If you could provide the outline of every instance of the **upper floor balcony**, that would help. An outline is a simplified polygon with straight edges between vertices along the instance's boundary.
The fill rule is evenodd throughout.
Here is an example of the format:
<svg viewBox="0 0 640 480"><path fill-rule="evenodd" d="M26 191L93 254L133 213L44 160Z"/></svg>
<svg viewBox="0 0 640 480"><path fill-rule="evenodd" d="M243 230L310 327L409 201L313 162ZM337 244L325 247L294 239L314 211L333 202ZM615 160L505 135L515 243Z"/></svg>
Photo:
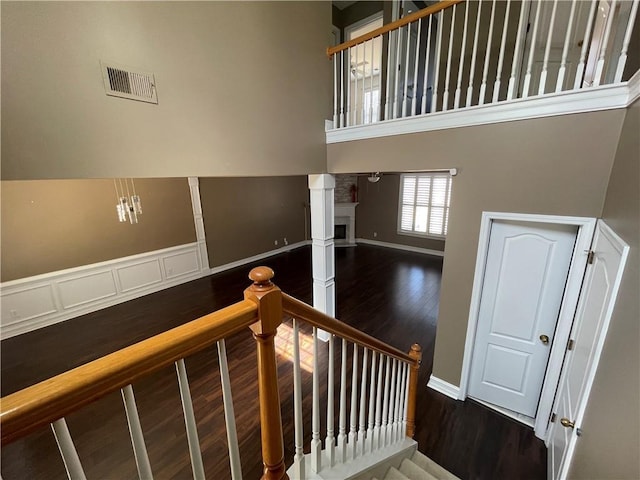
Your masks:
<svg viewBox="0 0 640 480"><path fill-rule="evenodd" d="M407 11L401 12L400 2L393 2L392 23L382 26L381 17L348 30L345 42L326 49L333 63L333 118L327 124L327 143L549 116L626 107L640 95L640 75L634 75L639 66L635 45L640 32L635 27L639 0L521 0L483 0L477 1L445 0L419 10L413 2L401 2Z"/></svg>

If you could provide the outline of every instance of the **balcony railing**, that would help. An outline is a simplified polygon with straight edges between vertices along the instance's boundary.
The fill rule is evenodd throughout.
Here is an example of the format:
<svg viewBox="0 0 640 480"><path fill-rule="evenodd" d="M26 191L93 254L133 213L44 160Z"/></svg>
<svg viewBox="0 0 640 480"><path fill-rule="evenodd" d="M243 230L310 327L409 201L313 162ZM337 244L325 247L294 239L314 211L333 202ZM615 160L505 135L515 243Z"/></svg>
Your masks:
<svg viewBox="0 0 640 480"><path fill-rule="evenodd" d="M345 43L327 49L328 56L333 59L334 84L333 129L460 109L618 83L622 81L639 1L597 0L540 0L536 1L488 0L475 1L447 0L435 4Z"/></svg>

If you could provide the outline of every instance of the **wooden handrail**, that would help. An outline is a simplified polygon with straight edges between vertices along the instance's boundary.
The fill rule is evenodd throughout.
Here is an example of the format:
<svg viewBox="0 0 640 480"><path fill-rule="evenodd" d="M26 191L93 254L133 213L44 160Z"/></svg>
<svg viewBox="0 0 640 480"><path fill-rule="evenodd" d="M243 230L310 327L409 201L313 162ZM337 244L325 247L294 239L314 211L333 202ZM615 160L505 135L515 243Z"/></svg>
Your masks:
<svg viewBox="0 0 640 480"><path fill-rule="evenodd" d="M282 295L283 307L283 311L287 314L296 319L303 320L312 325L337 336L367 348L409 364L412 366L418 366L419 362L416 358L352 327L342 322L319 311L303 302L283 293Z"/></svg>
<svg viewBox="0 0 640 480"><path fill-rule="evenodd" d="M371 39L402 27L417 20L439 12L456 4L460 3L465 0L441 0L441 1L424 9L420 10L365 34L356 38L332 47L327 47L327 57L332 58L334 54L338 53L351 47L365 42Z"/></svg>
<svg viewBox="0 0 640 480"><path fill-rule="evenodd" d="M94 401L174 362L197 352L253 324L258 318L258 306L252 300L244 300L237 303L123 349L2 398L0 405L1 444L5 445Z"/></svg>

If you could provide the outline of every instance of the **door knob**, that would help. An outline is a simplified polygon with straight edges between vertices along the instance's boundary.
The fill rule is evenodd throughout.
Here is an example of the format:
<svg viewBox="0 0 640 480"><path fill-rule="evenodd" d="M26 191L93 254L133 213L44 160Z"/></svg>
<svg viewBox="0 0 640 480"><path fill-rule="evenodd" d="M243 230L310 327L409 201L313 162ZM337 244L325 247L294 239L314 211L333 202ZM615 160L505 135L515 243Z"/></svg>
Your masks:
<svg viewBox="0 0 640 480"><path fill-rule="evenodd" d="M547 335L542 334L539 338L544 345L548 345L549 343L549 337Z"/></svg>
<svg viewBox="0 0 640 480"><path fill-rule="evenodd" d="M575 423L566 418L562 417L560 421L561 425L566 428L573 428L575 427Z"/></svg>

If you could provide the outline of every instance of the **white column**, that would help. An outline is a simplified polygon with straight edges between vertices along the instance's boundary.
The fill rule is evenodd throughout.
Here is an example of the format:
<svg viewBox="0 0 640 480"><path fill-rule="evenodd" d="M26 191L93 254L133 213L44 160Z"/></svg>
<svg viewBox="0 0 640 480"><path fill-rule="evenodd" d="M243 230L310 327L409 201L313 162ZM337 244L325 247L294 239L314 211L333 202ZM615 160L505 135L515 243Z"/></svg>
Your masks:
<svg viewBox="0 0 640 480"><path fill-rule="evenodd" d="M331 174L309 175L311 218L312 256L313 294L313 306L319 310L330 316L335 317L335 270L334 247L334 199L335 179ZM320 340L327 341L330 336L325 332L320 330L318 335Z"/></svg>
<svg viewBox="0 0 640 480"><path fill-rule="evenodd" d="M202 272L208 274L210 270L204 225L201 202L199 187L199 177L188 177L188 182L190 190L196 235L196 240L198 244L198 249L201 263L200 267Z"/></svg>

